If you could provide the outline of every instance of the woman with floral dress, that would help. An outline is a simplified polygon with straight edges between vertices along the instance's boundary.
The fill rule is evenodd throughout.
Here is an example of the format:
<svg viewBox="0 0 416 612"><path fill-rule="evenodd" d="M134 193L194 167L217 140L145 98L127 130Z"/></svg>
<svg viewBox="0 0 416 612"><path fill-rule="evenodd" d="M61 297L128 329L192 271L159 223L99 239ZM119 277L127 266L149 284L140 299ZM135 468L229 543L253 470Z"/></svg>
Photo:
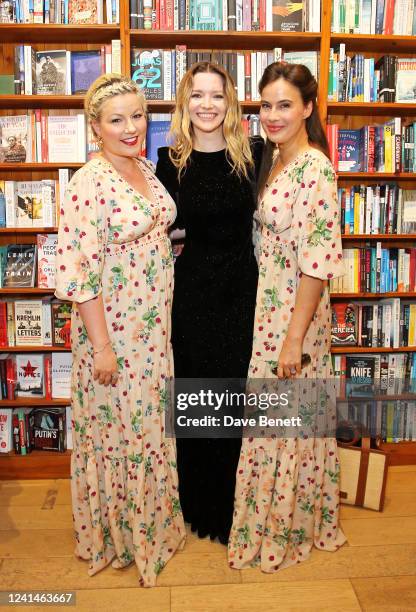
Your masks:
<svg viewBox="0 0 416 612"><path fill-rule="evenodd" d="M330 310L328 280L343 274L340 222L335 175L329 159L328 145L320 123L316 105L317 83L306 66L274 63L267 67L259 84L261 99L260 119L267 136L259 183L258 217L261 231L259 247L259 273L252 358L248 378L297 380L298 385L309 383L309 395L298 395L298 415L305 414L319 382L328 380L332 375L330 361ZM236 569L258 564L263 572L272 572L307 559L313 546L323 550L336 551L346 540L339 526L339 468L336 439L322 431L320 436L295 434L290 437L245 438L243 442L238 466L234 517L229 544L229 564Z"/></svg>
<svg viewBox="0 0 416 612"><path fill-rule="evenodd" d="M85 109L102 151L74 175L67 190L60 220L57 261L56 294L59 298L72 301L72 403L74 427L74 446L71 463L73 508L77 556L89 561L89 574L93 575L110 563L117 569L136 562L141 585L155 585L157 575L184 541L185 531L179 501L174 440L164 437L164 411L167 399L166 384L173 372L170 339L173 263L167 231L177 215L174 202L156 178L149 163L138 156L146 131L146 107L143 95L132 81L119 75L107 74L96 80L86 95Z"/></svg>

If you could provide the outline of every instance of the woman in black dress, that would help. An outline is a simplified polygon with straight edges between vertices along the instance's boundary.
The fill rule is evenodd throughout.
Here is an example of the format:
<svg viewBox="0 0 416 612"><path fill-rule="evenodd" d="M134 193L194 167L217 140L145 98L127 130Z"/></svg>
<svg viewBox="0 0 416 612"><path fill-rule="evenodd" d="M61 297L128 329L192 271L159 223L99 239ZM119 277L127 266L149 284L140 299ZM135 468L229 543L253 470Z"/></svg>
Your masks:
<svg viewBox="0 0 416 612"><path fill-rule="evenodd" d="M178 88L176 109L172 119L172 147L160 148L156 174L176 201L178 212L176 227L186 229L185 247L176 263L172 323L172 339L176 378L246 378L251 355L254 312L258 273L252 245L252 223L255 206L254 190L256 162L261 157L262 139L250 143L243 133L240 109L232 79L224 69L216 64L201 62L193 66L185 75ZM222 543L227 544L232 521L236 471L241 443L240 439L178 439L177 446L180 498L185 520L200 537L218 538Z"/></svg>

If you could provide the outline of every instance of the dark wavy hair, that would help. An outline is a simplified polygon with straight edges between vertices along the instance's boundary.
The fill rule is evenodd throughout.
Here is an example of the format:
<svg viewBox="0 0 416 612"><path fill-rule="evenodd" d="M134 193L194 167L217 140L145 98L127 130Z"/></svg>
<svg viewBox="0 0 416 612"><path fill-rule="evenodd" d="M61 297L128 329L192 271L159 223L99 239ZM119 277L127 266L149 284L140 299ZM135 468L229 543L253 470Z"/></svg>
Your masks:
<svg viewBox="0 0 416 612"><path fill-rule="evenodd" d="M317 82L307 67L301 64L293 64L281 62L275 62L267 66L259 82L259 93L261 94L265 87L280 79L284 79L298 89L305 106L312 101L312 113L305 121L309 143L319 149L330 159L330 153L327 139L320 120L317 105L317 91L318 87ZM258 194L262 192L272 167L273 157L275 145L267 138L263 156L259 176Z"/></svg>

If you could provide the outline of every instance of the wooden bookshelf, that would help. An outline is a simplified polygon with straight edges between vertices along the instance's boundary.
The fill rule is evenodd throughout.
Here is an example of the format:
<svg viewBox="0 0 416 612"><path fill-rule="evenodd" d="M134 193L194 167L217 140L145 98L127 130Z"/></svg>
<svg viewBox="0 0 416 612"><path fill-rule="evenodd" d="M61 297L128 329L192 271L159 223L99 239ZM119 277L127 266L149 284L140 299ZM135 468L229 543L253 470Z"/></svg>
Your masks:
<svg viewBox="0 0 416 612"><path fill-rule="evenodd" d="M69 405L72 401L68 398L54 399L49 400L44 398L35 399L27 397L21 397L23 398L12 400L0 400L0 407L29 407L56 406L56 407Z"/></svg>
<svg viewBox="0 0 416 612"><path fill-rule="evenodd" d="M385 117L386 115L397 116L416 116L416 104L398 103L378 103L336 102L328 101L327 106L328 114L333 115L343 115L352 116L356 115L371 116L381 116Z"/></svg>
<svg viewBox="0 0 416 612"><path fill-rule="evenodd" d="M23 294L32 295L47 295L54 294L55 290L56 289L34 287L30 288L19 287L21 288L0 288L0 295L19 295Z"/></svg>
<svg viewBox="0 0 416 612"><path fill-rule="evenodd" d="M412 36L361 34L331 33L330 38L330 45L333 46L341 43L345 43L347 50L355 52L372 52L385 54L389 53L410 54L416 54L416 37Z"/></svg>
<svg viewBox="0 0 416 612"><path fill-rule="evenodd" d="M4 347L0 347L0 351L4 352L13 353L20 353L43 352L67 352L71 350L70 348L62 346L52 346L48 345L38 346L32 345L34 346L14 346L10 347L8 346Z"/></svg>
<svg viewBox="0 0 416 612"><path fill-rule="evenodd" d="M416 181L416 173L381 173L351 172L338 172L338 181L361 181L365 182L402 181Z"/></svg>
<svg viewBox="0 0 416 612"><path fill-rule="evenodd" d="M73 169L75 170L80 168L84 165L81 163L52 163L32 162L27 163L4 163L0 164L0 172L27 172L29 171L40 172L58 170L62 168Z"/></svg>
<svg viewBox="0 0 416 612"><path fill-rule="evenodd" d="M415 243L415 238L413 235L405 234L347 234L342 234L342 241L362 241L366 242L370 241L379 242L395 242L402 241Z"/></svg>
<svg viewBox="0 0 416 612"><path fill-rule="evenodd" d="M331 299L339 299L343 300L350 299L374 299L393 298L397 297L406 299L411 298L416 298L416 292L397 292L375 293L355 293L351 292L349 293L331 293L330 295Z"/></svg>
<svg viewBox="0 0 416 612"><path fill-rule="evenodd" d="M6 454L0 454L0 480L19 479L46 479L65 478L69 477L70 469L71 451L66 451L62 453L50 451L39 451L35 450L25 456L17 455L13 452Z"/></svg>
<svg viewBox="0 0 416 612"><path fill-rule="evenodd" d="M45 24L0 24L0 44L7 43L23 44L41 43L58 43L62 45L63 41L70 43L108 43L113 39L120 39L120 26L111 24L79 25Z"/></svg>
<svg viewBox="0 0 416 612"><path fill-rule="evenodd" d="M369 347L347 346L331 346L331 353L335 354L370 353L397 353L412 352L416 352L416 346L406 347L393 348L387 347Z"/></svg>
<svg viewBox="0 0 416 612"><path fill-rule="evenodd" d="M43 108L66 109L83 108L84 100L84 96L80 95L67 95L59 96L37 95L0 95L0 109L32 109Z"/></svg>
<svg viewBox="0 0 416 612"><path fill-rule="evenodd" d="M34 234L35 235L45 233L57 233L58 229L57 227L48 227L36 228L33 227L29 228L0 228L0 234L17 234L15 233L30 235Z"/></svg>

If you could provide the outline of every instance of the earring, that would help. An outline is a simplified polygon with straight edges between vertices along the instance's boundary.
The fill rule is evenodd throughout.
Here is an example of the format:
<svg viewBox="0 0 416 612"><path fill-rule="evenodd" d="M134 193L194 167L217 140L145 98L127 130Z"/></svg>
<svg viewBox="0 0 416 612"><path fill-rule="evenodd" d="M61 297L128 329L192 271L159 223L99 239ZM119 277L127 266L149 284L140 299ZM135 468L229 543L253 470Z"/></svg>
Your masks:
<svg viewBox="0 0 416 612"><path fill-rule="evenodd" d="M100 136L97 140L97 142L99 149L102 149L103 147L103 140Z"/></svg>

